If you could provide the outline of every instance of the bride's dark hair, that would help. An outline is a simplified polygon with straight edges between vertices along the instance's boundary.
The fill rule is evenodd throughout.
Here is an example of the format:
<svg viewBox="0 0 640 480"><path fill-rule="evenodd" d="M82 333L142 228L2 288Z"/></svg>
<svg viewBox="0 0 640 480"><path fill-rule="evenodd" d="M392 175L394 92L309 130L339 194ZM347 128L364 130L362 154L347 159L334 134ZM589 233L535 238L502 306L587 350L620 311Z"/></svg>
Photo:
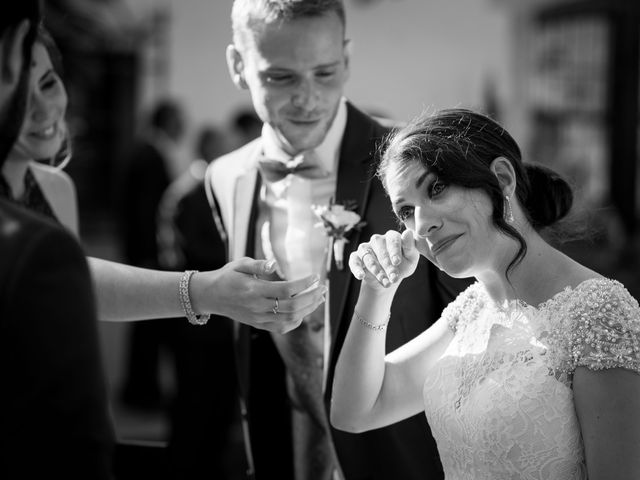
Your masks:
<svg viewBox="0 0 640 480"><path fill-rule="evenodd" d="M424 113L400 129L391 133L387 141L377 173L386 189L386 174L390 165L401 165L418 161L425 169L436 174L439 180L447 184L482 190L488 194L493 206L492 220L497 229L516 240L521 246L507 268L507 273L524 258L528 246L521 234L505 220L505 202L502 189L497 178L489 167L495 158L502 157L510 161L516 176L516 196L530 224L538 231L554 224L568 214L573 202L572 188L559 174L541 165L522 163L520 148L512 137L500 124L483 114L465 109L445 109L432 114Z"/></svg>

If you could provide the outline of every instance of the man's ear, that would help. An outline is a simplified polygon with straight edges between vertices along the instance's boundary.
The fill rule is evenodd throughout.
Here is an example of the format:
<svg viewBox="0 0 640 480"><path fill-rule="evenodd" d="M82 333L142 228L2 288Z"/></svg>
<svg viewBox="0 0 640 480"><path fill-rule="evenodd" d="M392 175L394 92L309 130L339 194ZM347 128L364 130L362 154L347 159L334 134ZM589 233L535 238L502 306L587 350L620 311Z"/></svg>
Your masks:
<svg viewBox="0 0 640 480"><path fill-rule="evenodd" d="M238 50L234 44L229 44L226 50L226 55L228 70L231 78L233 82L238 89L248 89L244 76L244 64L241 53Z"/></svg>
<svg viewBox="0 0 640 480"><path fill-rule="evenodd" d="M510 161L504 157L501 156L494 159L489 167L497 178L502 190L503 194L512 196L516 189L516 178L515 171Z"/></svg>
<svg viewBox="0 0 640 480"><path fill-rule="evenodd" d="M343 52L345 64L345 72L346 78L348 78L350 74L350 57L352 50L352 44L351 40L347 39L344 40L343 48Z"/></svg>

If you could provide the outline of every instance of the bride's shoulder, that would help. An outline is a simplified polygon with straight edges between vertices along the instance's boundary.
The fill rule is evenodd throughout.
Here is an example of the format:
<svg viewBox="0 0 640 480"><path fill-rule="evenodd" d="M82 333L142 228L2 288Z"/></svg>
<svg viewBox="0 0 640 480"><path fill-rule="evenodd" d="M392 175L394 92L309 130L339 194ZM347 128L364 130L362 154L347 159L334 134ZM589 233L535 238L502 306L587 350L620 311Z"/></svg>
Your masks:
<svg viewBox="0 0 640 480"><path fill-rule="evenodd" d="M616 280L602 277L585 280L574 288L568 288L546 306L552 321L551 339L566 355L571 364L570 371L579 366L585 366L591 369L600 369L620 366L640 372L640 309L637 299L633 297L623 284Z"/></svg>
<svg viewBox="0 0 640 480"><path fill-rule="evenodd" d="M478 282L474 282L459 294L450 304L446 306L442 313L442 317L447 323L449 327L452 331L456 332L459 326L460 326L473 317L484 304L486 300L486 292L482 285Z"/></svg>
<svg viewBox="0 0 640 480"><path fill-rule="evenodd" d="M612 311L618 308L625 310L632 309L638 309L638 301L634 298L623 284L617 280L601 276L597 276L583 280L575 285L568 286L547 303L553 310L571 313L572 316L590 314L602 311Z"/></svg>

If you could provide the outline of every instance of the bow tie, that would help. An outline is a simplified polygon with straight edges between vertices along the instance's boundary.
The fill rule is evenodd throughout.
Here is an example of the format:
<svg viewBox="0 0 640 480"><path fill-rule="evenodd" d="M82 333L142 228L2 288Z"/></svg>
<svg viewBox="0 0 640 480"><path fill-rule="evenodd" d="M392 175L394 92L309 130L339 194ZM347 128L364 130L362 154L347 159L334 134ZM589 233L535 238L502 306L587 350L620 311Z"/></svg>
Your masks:
<svg viewBox="0 0 640 480"><path fill-rule="evenodd" d="M287 162L265 158L259 159L258 164L263 177L266 181L273 182L277 182L283 179L289 175L297 175L304 178L310 179L314 179L326 177L327 173L318 164L314 154L308 152L297 155Z"/></svg>

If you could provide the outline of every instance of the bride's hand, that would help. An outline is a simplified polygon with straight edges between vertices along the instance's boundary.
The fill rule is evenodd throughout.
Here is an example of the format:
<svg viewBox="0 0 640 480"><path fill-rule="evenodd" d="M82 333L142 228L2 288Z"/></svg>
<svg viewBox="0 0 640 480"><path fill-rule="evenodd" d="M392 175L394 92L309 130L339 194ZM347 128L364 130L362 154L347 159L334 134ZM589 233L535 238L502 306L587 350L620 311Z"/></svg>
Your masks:
<svg viewBox="0 0 640 480"><path fill-rule="evenodd" d="M420 254L416 247L413 235L408 229L401 233L391 230L382 235L375 234L371 237L370 241L360 244L357 250L350 255L349 266L353 274L357 279L362 280L371 287L377 289L386 288L413 274L417 266Z"/></svg>

